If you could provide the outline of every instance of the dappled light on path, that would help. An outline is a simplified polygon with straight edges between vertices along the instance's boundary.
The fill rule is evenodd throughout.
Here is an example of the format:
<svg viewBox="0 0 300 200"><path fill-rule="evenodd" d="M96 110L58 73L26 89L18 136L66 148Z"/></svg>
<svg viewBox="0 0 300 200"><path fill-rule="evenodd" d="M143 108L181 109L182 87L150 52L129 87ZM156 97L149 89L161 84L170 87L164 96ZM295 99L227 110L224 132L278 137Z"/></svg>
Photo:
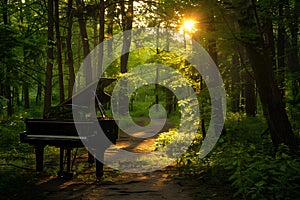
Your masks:
<svg viewBox="0 0 300 200"><path fill-rule="evenodd" d="M232 199L230 193L222 188L218 188L206 183L200 183L195 180L190 180L187 178L174 178L178 171L176 170L175 166L170 166L163 169L145 173L127 173L118 171L108 167L103 168L105 172L103 180L95 181L94 171L91 166L86 168L71 180L66 180L54 178L47 179L40 183L40 187L45 191L47 200L55 200L62 199L69 200L73 199L90 200L97 200L101 199L110 200L131 200L135 199L150 200L183 199L187 200L198 199L216 199L214 200ZM154 136L147 139L138 138L129 136L121 131L117 144L118 148L123 148L129 151L136 152L148 152L153 151L153 145L157 136ZM167 131L173 124L167 124L161 131ZM86 153L79 158L83 161L88 158Z"/></svg>

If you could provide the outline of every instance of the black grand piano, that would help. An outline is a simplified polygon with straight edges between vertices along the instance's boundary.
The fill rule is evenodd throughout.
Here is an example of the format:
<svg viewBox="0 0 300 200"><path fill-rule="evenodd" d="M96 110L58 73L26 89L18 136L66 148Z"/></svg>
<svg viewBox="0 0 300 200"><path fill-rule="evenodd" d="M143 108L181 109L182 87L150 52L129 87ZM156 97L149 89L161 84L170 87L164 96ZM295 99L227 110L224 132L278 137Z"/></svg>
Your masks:
<svg viewBox="0 0 300 200"><path fill-rule="evenodd" d="M58 177L72 177L72 167L76 158L77 149L84 146L83 141L94 141L98 133L92 130L96 123L99 123L105 135L110 141L111 143L115 144L118 137L118 126L114 120L106 116L103 106L110 100L110 96L104 92L104 88L113 82L116 79L106 78L101 78L100 80L89 85L97 84L95 95L94 94L95 99L89 99L90 102L97 102L96 105L100 114L95 120L91 120L86 117L89 113L88 107L81 105L72 105L73 98L81 98L86 96L87 92L91 92L90 87L88 87L80 91L72 97L57 106L51 108L51 110L46 117L39 119L25 119L26 129L24 132L20 133L20 141L23 143L27 143L35 147L36 161L36 172L43 172L43 166L44 148L46 145L53 146L60 148L60 168L58 172ZM74 108L76 108L76 112L80 112L84 118L78 122L76 119L76 124L87 130L88 134L84 135L79 135L77 131L73 117ZM96 160L96 174L97 178L101 178L103 175L103 165L100 161ZM100 148L102 150L95 153L99 154L104 154L105 149L109 146L105 146ZM93 163L95 155L89 154L89 163ZM72 162L72 155L71 151L76 147L76 151Z"/></svg>

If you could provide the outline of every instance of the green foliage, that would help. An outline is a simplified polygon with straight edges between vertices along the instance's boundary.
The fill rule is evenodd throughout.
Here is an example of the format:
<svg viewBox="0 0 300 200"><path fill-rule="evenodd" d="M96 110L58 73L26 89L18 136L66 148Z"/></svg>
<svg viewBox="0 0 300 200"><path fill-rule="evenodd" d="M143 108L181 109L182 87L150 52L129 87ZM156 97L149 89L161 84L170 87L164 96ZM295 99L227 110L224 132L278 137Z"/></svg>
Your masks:
<svg viewBox="0 0 300 200"><path fill-rule="evenodd" d="M40 189L36 184L38 180L32 173L27 173L22 170L13 168L10 166L0 166L0 187L1 199L18 200L18 199L27 200L36 200L45 199L45 194L43 194L40 190Z"/></svg>
<svg viewBox="0 0 300 200"><path fill-rule="evenodd" d="M295 133L299 135L300 133L300 122L299 124L300 116L300 111L299 113L300 107L300 94L298 91L294 91L291 89L287 89L286 92L286 96L285 100L288 114L289 114L291 125L292 123L293 128ZM298 86L295 86L295 81L291 80L290 80L286 82L288 88L297 88L297 90L299 90ZM292 79L296 79L295 78L300 76L296 74L295 74L293 75L297 77L293 77L294 76L290 75Z"/></svg>
<svg viewBox="0 0 300 200"><path fill-rule="evenodd" d="M42 194L38 192L34 193L31 193L32 189L35 188L36 177L32 176L35 160L33 148L27 145L21 144L19 141L19 135L21 131L24 131L24 124L22 115L18 115L10 119L0 121L0 191L2 199L38 199L42 198Z"/></svg>
<svg viewBox="0 0 300 200"><path fill-rule="evenodd" d="M200 160L197 154L202 142L202 138L199 133L187 152L179 158L177 162L179 167L178 170L180 176L194 176L224 184L230 184L236 191L235 196L241 196L245 199L296 199L300 193L300 159L293 154L287 147L282 145L276 150L274 150L271 139L266 131L266 126L264 121L261 117L251 118L245 116L237 113L228 113L226 124L226 132L222 135L213 151L205 158ZM155 149L160 149L170 143L178 130L174 129L168 132L160 134L154 145Z"/></svg>
<svg viewBox="0 0 300 200"><path fill-rule="evenodd" d="M21 130L24 130L23 116L21 115L17 116L15 116L11 119L1 121L0 124L0 139L1 137L0 144L0 149L2 149L14 151L13 149L16 149L18 146L18 140L19 134L17 134L21 132Z"/></svg>
<svg viewBox="0 0 300 200"><path fill-rule="evenodd" d="M171 129L167 132L160 133L158 137L153 145L154 150L159 150L166 146L167 145L171 143L178 130L176 129Z"/></svg>
<svg viewBox="0 0 300 200"><path fill-rule="evenodd" d="M226 124L227 133L221 140L215 151L210 155L209 159L211 159L215 162L214 170L221 170L225 174L229 181L236 190L236 195L241 195L246 199L293 199L298 196L299 184L298 186L300 170L299 171L300 160L292 155L286 147L282 146L276 152L273 148L270 138L264 130L266 130L265 125L260 122L258 118L244 118L244 117L233 120L237 116L232 116Z"/></svg>
<svg viewBox="0 0 300 200"><path fill-rule="evenodd" d="M300 179L300 160L292 156L286 146L281 146L277 151L275 156L266 155L266 154L256 149L255 145L251 145L249 149L242 149L232 152L236 160L230 163L226 163L226 170L234 170L233 174L228 178L232 182L232 186L237 189L236 195L242 194L246 199L294 199L298 197L300 193L299 191L300 187L299 183Z"/></svg>
<svg viewBox="0 0 300 200"><path fill-rule="evenodd" d="M174 68L176 70L181 74L187 79L194 89L199 88L200 75L198 71L191 65L187 63L184 57L176 55L176 54L168 52L162 52L158 54L154 54L146 61L149 63L157 63ZM176 85L178 87L183 84L181 83Z"/></svg>
<svg viewBox="0 0 300 200"><path fill-rule="evenodd" d="M0 121L0 189L1 199L45 199L44 194L38 189L37 183L40 177L36 176L35 169L35 161L34 148L26 144L20 143L19 138L20 132L24 131L25 127L24 118L29 116L25 112L24 114L14 115L12 118ZM50 176L56 173L58 169L59 149L52 147L45 147L45 158L47 158L47 162L51 162L51 165L46 165L44 175ZM52 163L52 159L56 161L56 163ZM32 191L36 191L33 194Z"/></svg>
<svg viewBox="0 0 300 200"><path fill-rule="evenodd" d="M2 116L4 114L6 106L7 100L5 97L1 96L0 97L0 116ZM0 119L1 121L1 117Z"/></svg>

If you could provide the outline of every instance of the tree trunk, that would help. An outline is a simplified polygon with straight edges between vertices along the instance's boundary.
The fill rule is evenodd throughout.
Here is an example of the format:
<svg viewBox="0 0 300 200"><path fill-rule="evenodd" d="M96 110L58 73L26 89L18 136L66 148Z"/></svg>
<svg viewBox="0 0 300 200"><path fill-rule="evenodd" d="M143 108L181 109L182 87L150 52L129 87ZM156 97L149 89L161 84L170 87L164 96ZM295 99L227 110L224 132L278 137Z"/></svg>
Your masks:
<svg viewBox="0 0 300 200"><path fill-rule="evenodd" d="M242 38L244 43L254 74L265 116L270 130L272 141L275 147L283 143L294 149L298 148L298 141L292 130L286 111L283 104L279 89L275 83L270 55L266 50L264 46L264 40L260 28L258 15L255 9L254 1L250 2L245 0L236 0L237 5L234 6L240 9L237 11Z"/></svg>
<svg viewBox="0 0 300 200"><path fill-rule="evenodd" d="M4 96L4 85L1 81L0 84L0 96ZM5 73L0 73L0 77L3 81L4 77L3 74ZM2 70L1 69L1 71L2 71Z"/></svg>
<svg viewBox="0 0 300 200"><path fill-rule="evenodd" d="M84 14L84 8L85 10L84 1L82 0L76 0L77 9L78 19L81 36L82 44L83 44L84 58L86 59L90 52L89 41L86 26L86 20ZM85 61L87 62L86 63L84 72L86 85L88 85L92 80L92 72L90 59Z"/></svg>
<svg viewBox="0 0 300 200"><path fill-rule="evenodd" d="M56 35L57 53L58 71L59 84L60 96L60 102L63 102L65 98L64 89L64 80L63 73L62 56L62 45L60 33L59 16L59 4L58 0L56 0L54 1L55 5L55 27Z"/></svg>
<svg viewBox="0 0 300 200"><path fill-rule="evenodd" d="M54 29L53 10L53 2L52 0L48 0L48 43L47 58L48 56L46 72L45 87L44 106L44 117L47 117L48 113L49 114L52 102L52 83L53 63L54 55L53 46L54 32L53 27Z"/></svg>
<svg viewBox="0 0 300 200"><path fill-rule="evenodd" d="M159 97L159 93L158 95L159 89L159 84L158 86L159 76L159 66L156 66L156 80L155 84L156 82L155 87L155 97L156 111L158 111ZM158 25L156 33L156 54L158 55L160 53L159 50L159 37L160 39L159 30L159 25Z"/></svg>
<svg viewBox="0 0 300 200"><path fill-rule="evenodd" d="M5 97L7 100L7 114L10 118L12 116L13 112L11 91L10 84L10 74L12 69L9 62L6 62L6 73L4 87L4 91ZM3 3L3 21L4 25L9 25L8 20L8 0L4 0Z"/></svg>
<svg viewBox="0 0 300 200"><path fill-rule="evenodd" d="M102 43L104 41L105 31L105 4L104 0L100 0L99 9L99 22L100 26L99 31L99 43Z"/></svg>
<svg viewBox="0 0 300 200"><path fill-rule="evenodd" d="M38 83L37 87L36 98L36 105L39 105L37 104L41 101L42 93L42 85Z"/></svg>
<svg viewBox="0 0 300 200"><path fill-rule="evenodd" d="M19 95L20 97L19 86L17 86L13 88L14 93L13 91L13 97L15 100L16 101L13 100L13 102L17 102L16 103L19 107L21 104L20 98Z"/></svg>
<svg viewBox="0 0 300 200"><path fill-rule="evenodd" d="M99 15L99 22L100 26L99 31L99 43L102 43L104 41L105 31L105 5L104 0L100 0ZM100 75L102 75L103 54L103 46L100 46L98 54L99 57L98 60L99 63L98 64L99 68L97 73Z"/></svg>
<svg viewBox="0 0 300 200"><path fill-rule="evenodd" d="M207 30L210 35L208 39L208 50L209 54L215 63L217 67L218 66L218 62L217 47L217 42L215 36L214 37L215 31L215 25L214 14L213 10L211 10L209 16L209 21Z"/></svg>
<svg viewBox="0 0 300 200"><path fill-rule="evenodd" d="M98 44L98 29L97 24L98 26L96 19L94 19L93 24L93 41L94 51L97 46Z"/></svg>
<svg viewBox="0 0 300 200"><path fill-rule="evenodd" d="M244 69L243 73L245 97L245 111L247 116L249 116L254 117L256 114L256 102L255 85L255 81L253 77L250 73L249 71L245 70Z"/></svg>
<svg viewBox="0 0 300 200"><path fill-rule="evenodd" d="M298 41L299 33L298 35L299 29L300 1L296 0L295 3L293 10L291 8L287 13L287 18L289 29L290 35L291 33L291 38L289 42L290 49L288 59L288 63L290 75L292 82L292 92L295 99L298 94L299 94L300 90L300 69L299 50ZM292 7L288 0L287 1L287 5L289 8Z"/></svg>
<svg viewBox="0 0 300 200"><path fill-rule="evenodd" d="M209 13L209 19L208 30L209 34L208 41L208 52L210 56L214 62L218 69L218 63L217 44L217 40L215 36L216 29L215 26L214 10L212 8ZM213 128L215 129L215 133L216 133L221 129L222 131L222 128L225 130L225 125L223 128L224 121L222 99L221 97L217 98L211 98L211 103L214 105L216 105L214 109L215 110L210 111L213 113L217 113L222 121L219 121L214 124ZM205 137L206 132L203 132L203 136ZM201 119L201 123L204 123L203 119ZM215 77L209 77L210 79L212 78L213 79ZM219 83L220 85L222 84L220 83Z"/></svg>
<svg viewBox="0 0 300 200"><path fill-rule="evenodd" d="M22 87L22 100L24 100L24 108L26 108L26 109L30 107L29 93L29 89L28 84L25 80L25 82L23 82ZM26 57L26 53L28 49L27 45L25 43L23 46L23 62L26 63L27 61ZM21 23L23 23L23 19L21 19Z"/></svg>
<svg viewBox="0 0 300 200"><path fill-rule="evenodd" d="M8 25L8 0L3 0L3 12L2 10L3 14L2 17L3 15L3 21L4 25Z"/></svg>
<svg viewBox="0 0 300 200"><path fill-rule="evenodd" d="M7 116L10 117L13 115L13 111L12 102L11 90L9 84L6 83L5 86L4 91L6 92L4 92L7 103L6 104L7 108L6 113L7 111ZM10 81L10 79L6 77L6 81ZM7 72L11 72L8 70L7 69L9 68L6 68Z"/></svg>
<svg viewBox="0 0 300 200"><path fill-rule="evenodd" d="M284 3L283 1L279 1L279 9L278 7L279 13L278 29L277 48L277 59L278 63L277 70L277 78L278 84L282 98L283 97L285 96L285 88L284 90L285 84L284 85L285 75L285 51L285 36L284 17Z"/></svg>
<svg viewBox="0 0 300 200"><path fill-rule="evenodd" d="M117 5L113 4L108 7L107 22L107 33L108 37L112 38L113 34L114 17L114 13L116 8L116 6ZM112 39L110 39L107 44L108 45L107 48L107 55L109 58L112 54L113 48L113 43Z"/></svg>
<svg viewBox="0 0 300 200"><path fill-rule="evenodd" d="M231 111L234 112L238 112L240 108L240 74L239 74L241 66L240 68L239 58L238 55L234 54L232 57L231 78L232 77L231 95Z"/></svg>
<svg viewBox="0 0 300 200"><path fill-rule="evenodd" d="M29 84L25 83L23 85L23 90L24 104L24 108L28 109L30 107L29 94L29 90L28 85Z"/></svg>
<svg viewBox="0 0 300 200"><path fill-rule="evenodd" d="M73 0L68 0L67 20L67 31L66 44L67 48L68 64L69 73L68 92L68 97L71 97L73 92L73 87L75 82L75 78L74 63L73 59L72 40L72 35L73 17L73 10L72 6L73 4Z"/></svg>
<svg viewBox="0 0 300 200"><path fill-rule="evenodd" d="M100 47L96 48L99 43L98 40L99 36L98 27L98 22L99 12L94 12L95 16L93 16L93 48L93 66L97 66L97 69L92 68L93 72L94 73L98 73L98 75L101 68L102 70L102 66L99 66L103 63L101 62L100 61L100 56L102 59L102 57L100 54L99 56L100 52L98 49Z"/></svg>
<svg viewBox="0 0 300 200"><path fill-rule="evenodd" d="M249 62L249 58L245 59L247 53L245 49L246 48L238 48L239 55L241 63L243 70L242 70L243 88L242 94L243 100L242 105L244 106L244 110L242 111L246 112L246 115L254 117L256 114L257 109L256 104L256 95L255 80L252 70L249 70L248 67L250 66Z"/></svg>
<svg viewBox="0 0 300 200"><path fill-rule="evenodd" d="M80 70L81 62L81 44L80 46L81 42L81 36L79 36L77 40L77 58L78 56L77 63L77 67L78 71ZM77 76L77 81L75 81L79 84L76 85L76 89L78 90L82 87L80 86L81 80L81 76Z"/></svg>
<svg viewBox="0 0 300 200"><path fill-rule="evenodd" d="M129 0L127 12L125 12L125 1L123 0L121 4L122 16L122 25L123 31L131 30L132 29L133 17L133 0ZM121 73L126 73L127 71L127 67L128 63L130 46L131 42L131 32L125 32L123 35L123 44L122 48L121 65Z"/></svg>
<svg viewBox="0 0 300 200"><path fill-rule="evenodd" d="M273 28L273 24L272 19L271 19L267 17L267 19L264 19L265 27L265 31L266 33L264 35L266 45L266 51L270 53L270 59L272 66L275 71L276 67L276 62L275 57L276 53L275 46L275 38ZM270 14L271 16L271 13Z"/></svg>
<svg viewBox="0 0 300 200"><path fill-rule="evenodd" d="M169 89L165 89L166 93L166 107L167 115L170 115L173 109L173 94Z"/></svg>

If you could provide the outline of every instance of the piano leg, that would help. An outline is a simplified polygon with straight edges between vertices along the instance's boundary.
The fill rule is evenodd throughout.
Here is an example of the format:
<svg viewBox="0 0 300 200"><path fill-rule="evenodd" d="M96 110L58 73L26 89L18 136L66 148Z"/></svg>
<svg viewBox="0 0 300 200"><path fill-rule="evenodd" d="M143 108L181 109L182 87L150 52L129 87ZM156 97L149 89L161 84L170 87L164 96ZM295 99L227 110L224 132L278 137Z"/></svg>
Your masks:
<svg viewBox="0 0 300 200"><path fill-rule="evenodd" d="M66 149L67 153L66 151L67 161L67 173L71 173L71 150L73 149L69 148L68 148Z"/></svg>
<svg viewBox="0 0 300 200"><path fill-rule="evenodd" d="M70 162L71 164L71 148L66 148L67 167L67 171L64 171L64 155L65 149L64 147L60 147L60 169L58 173L58 176L61 178L65 178L69 179L73 177L73 173L71 171L71 167L69 166L71 166Z"/></svg>
<svg viewBox="0 0 300 200"><path fill-rule="evenodd" d="M62 147L60 147L60 173L62 173L64 168L63 163L64 165L64 148Z"/></svg>
<svg viewBox="0 0 300 200"><path fill-rule="evenodd" d="M94 155L92 155L89 151L88 153L88 162L89 164L93 164L94 162Z"/></svg>
<svg viewBox="0 0 300 200"><path fill-rule="evenodd" d="M101 179L103 176L104 172L103 167L103 163L101 162L97 159L96 160L96 175L97 179ZM100 157L102 161L104 157L104 151L102 151L99 156L102 156Z"/></svg>
<svg viewBox="0 0 300 200"><path fill-rule="evenodd" d="M43 170L43 164L44 150L44 146L42 145L37 145L39 146L35 146L36 162L36 171L38 172L42 172Z"/></svg>

